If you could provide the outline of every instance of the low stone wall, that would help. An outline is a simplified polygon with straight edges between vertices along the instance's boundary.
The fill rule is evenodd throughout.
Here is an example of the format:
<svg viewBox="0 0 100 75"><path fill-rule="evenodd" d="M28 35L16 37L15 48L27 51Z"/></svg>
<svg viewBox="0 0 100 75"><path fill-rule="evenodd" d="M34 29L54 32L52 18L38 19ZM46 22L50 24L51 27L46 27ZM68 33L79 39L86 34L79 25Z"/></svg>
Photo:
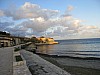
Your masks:
<svg viewBox="0 0 100 75"><path fill-rule="evenodd" d="M62 69L47 61L35 54L34 54L31 52L25 50L21 50L21 54L22 54L26 61L26 63L30 70L33 75L71 75L71 74Z"/></svg>
<svg viewBox="0 0 100 75"><path fill-rule="evenodd" d="M26 61L20 53L19 51L15 52L13 50L13 75L31 75L31 73L26 65ZM15 56L17 56L20 55L23 60L24 61L20 61L16 62Z"/></svg>

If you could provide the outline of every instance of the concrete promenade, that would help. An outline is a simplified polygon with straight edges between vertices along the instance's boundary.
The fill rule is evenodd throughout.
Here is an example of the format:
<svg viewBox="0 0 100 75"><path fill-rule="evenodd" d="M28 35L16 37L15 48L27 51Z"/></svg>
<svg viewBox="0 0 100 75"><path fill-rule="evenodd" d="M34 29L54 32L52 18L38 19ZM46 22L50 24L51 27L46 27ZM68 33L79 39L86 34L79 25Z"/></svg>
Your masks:
<svg viewBox="0 0 100 75"><path fill-rule="evenodd" d="M4 48L0 48L0 75L13 75L13 49L15 48L11 47L6 47Z"/></svg>

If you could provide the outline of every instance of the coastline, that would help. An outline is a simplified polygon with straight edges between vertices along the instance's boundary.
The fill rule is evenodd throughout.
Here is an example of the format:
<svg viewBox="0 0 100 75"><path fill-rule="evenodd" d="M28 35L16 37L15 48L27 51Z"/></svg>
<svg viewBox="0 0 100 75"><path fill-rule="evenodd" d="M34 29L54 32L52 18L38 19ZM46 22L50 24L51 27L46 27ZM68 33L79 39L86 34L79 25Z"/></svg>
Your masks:
<svg viewBox="0 0 100 75"><path fill-rule="evenodd" d="M100 60L100 58L98 57L83 57L71 56L65 55L67 56L61 55L55 55L43 54L38 52L38 54L36 51L36 54L49 57L62 58L71 58L75 59L88 60Z"/></svg>
<svg viewBox="0 0 100 75"><path fill-rule="evenodd" d="M39 56L48 61L61 68L69 72L70 73L72 74L70 75L100 75L100 65L99 67L100 63L100 60L98 59L93 60L95 59L85 59L77 58L63 57L50 56L46 55L38 54Z"/></svg>
<svg viewBox="0 0 100 75"><path fill-rule="evenodd" d="M39 53L35 53L44 59L48 61L61 68L67 71L68 72L72 75L100 75L100 58L89 57L83 58L78 57L64 56L50 55L43 54Z"/></svg>

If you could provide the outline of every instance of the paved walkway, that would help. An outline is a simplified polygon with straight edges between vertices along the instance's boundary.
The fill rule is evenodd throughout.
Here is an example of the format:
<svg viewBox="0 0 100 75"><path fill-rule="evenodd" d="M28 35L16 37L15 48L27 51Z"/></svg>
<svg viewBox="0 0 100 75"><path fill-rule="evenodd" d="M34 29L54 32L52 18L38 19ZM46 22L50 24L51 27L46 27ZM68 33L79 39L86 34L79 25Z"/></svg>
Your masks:
<svg viewBox="0 0 100 75"><path fill-rule="evenodd" d="M13 75L13 48L12 47L9 47L5 48L0 48L0 75Z"/></svg>

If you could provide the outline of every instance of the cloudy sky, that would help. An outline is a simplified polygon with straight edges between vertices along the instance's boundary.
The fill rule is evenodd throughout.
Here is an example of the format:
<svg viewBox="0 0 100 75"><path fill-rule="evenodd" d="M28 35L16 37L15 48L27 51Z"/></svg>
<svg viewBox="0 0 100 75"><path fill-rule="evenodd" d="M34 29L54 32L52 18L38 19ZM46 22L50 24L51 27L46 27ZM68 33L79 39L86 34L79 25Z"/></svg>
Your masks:
<svg viewBox="0 0 100 75"><path fill-rule="evenodd" d="M0 31L4 31L9 32L13 35L20 36L37 36L37 37L41 36L52 37L55 39L73 39L90 38L100 38L100 1L98 0L0 0Z"/></svg>

